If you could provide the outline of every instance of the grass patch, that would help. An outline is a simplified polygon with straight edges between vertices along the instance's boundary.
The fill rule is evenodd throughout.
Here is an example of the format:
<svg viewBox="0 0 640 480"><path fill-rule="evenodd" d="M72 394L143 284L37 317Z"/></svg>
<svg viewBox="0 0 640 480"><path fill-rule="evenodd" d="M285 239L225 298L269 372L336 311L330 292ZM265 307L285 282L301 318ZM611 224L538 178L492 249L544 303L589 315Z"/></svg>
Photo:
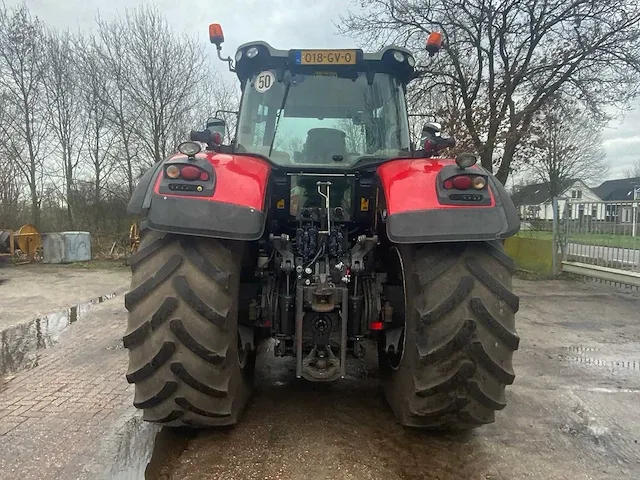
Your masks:
<svg viewBox="0 0 640 480"><path fill-rule="evenodd" d="M576 233L569 234L569 241L573 243L578 243L588 245L614 247L636 249L640 249L640 237L633 237L629 235L604 234L592 233ZM525 230L518 233L518 236L529 238L535 238L548 240L552 240L552 232L546 231Z"/></svg>
<svg viewBox="0 0 640 480"><path fill-rule="evenodd" d="M118 270L129 269L129 266L125 265L124 259L94 259L89 261L83 262L76 262L68 264L59 264L55 266L57 266L65 268L69 268L91 270Z"/></svg>

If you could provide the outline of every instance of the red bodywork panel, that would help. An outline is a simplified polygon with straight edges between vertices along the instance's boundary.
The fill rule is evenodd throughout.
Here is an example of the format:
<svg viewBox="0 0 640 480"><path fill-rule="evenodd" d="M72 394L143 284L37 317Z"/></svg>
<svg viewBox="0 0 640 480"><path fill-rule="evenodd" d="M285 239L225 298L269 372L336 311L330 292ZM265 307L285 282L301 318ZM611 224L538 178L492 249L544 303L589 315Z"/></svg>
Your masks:
<svg viewBox="0 0 640 480"><path fill-rule="evenodd" d="M215 187L213 196L207 197L197 197L175 194L159 194L159 188L163 175L162 170L156 181L153 193L165 196L178 197L231 204L262 210L264 205L269 176L271 168L267 162L253 157L217 153L213 152L203 152L195 156L200 159L205 159L212 164L215 174Z"/></svg>
<svg viewBox="0 0 640 480"><path fill-rule="evenodd" d="M388 215L404 212L423 210L470 208L465 205L444 205L439 202L436 190L436 185L438 181L438 175L442 168L455 163L455 159L431 158L423 159L399 159L390 161L380 166L377 171L383 187L386 200L386 209ZM491 205L483 206L474 206L474 208L491 208L495 206L495 200L494 193L489 189L491 200ZM465 170L471 172L480 170L476 165Z"/></svg>

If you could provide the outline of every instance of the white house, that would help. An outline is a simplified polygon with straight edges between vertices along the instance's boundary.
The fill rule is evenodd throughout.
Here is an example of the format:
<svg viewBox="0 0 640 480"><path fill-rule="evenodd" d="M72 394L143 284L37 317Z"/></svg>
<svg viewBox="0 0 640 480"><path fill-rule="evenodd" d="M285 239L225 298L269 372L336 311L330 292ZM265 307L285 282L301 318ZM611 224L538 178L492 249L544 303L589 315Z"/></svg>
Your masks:
<svg viewBox="0 0 640 480"><path fill-rule="evenodd" d="M640 224L640 210L636 204L634 209L634 200L640 200L640 176L633 178L629 178L610 180L604 182L594 190L604 201L609 202L606 206L607 212L607 220L623 224L629 224L633 223L633 216L635 211L636 217L636 222Z"/></svg>
<svg viewBox="0 0 640 480"><path fill-rule="evenodd" d="M563 182L563 191L558 197L558 205L561 218L565 218L565 212L569 218L581 218L588 217L592 219L604 220L606 215L605 206L599 196L580 179L571 179ZM524 220L553 220L553 214L552 201L547 184L542 183L523 187L512 196L515 205L519 212L520 218Z"/></svg>

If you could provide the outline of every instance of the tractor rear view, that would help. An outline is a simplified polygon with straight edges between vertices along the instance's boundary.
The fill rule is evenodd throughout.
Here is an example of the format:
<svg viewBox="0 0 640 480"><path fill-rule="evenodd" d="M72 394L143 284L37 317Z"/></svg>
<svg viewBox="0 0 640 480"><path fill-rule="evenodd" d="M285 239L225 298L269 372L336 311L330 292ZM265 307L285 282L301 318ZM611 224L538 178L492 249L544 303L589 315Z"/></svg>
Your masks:
<svg viewBox="0 0 640 480"><path fill-rule="evenodd" d="M463 153L453 160L436 155L454 142L429 123L424 130L424 144L417 147L411 143L405 98L406 85L416 77L414 56L405 49L393 46L371 54L360 50L277 50L263 41L240 45L233 60L221 56L222 30L216 23L209 28L220 58L237 74L243 92L234 139L228 146L222 143L226 126L221 120L211 119L206 130L191 132L191 141L179 145L179 152L148 170L130 200L129 213L141 215L139 249L131 256L132 286L124 301L130 317L123 344L129 350L128 382L136 384L134 406L144 410L144 420L169 426L229 426L238 422L252 390L257 344L275 338L275 355L295 357L296 376L314 382L341 381L349 363L363 356L366 347L377 348L386 397L400 424L422 428L461 430L493 422L494 412L505 407L505 386L515 381L511 359L520 342L515 330L518 297L512 292L513 261L503 252L503 239L517 233L520 220L507 192L492 174L476 164L475 156ZM439 34L430 34L426 48L433 54L439 49Z"/></svg>

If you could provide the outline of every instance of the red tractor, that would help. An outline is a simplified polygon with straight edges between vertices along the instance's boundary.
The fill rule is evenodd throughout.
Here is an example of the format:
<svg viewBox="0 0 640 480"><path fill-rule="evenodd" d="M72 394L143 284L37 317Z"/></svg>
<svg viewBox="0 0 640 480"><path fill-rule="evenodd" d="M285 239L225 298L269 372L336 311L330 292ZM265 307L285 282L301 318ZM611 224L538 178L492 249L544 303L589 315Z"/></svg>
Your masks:
<svg viewBox="0 0 640 480"><path fill-rule="evenodd" d="M274 355L296 357L296 376L313 382L333 382L345 377L349 358L362 358L365 345L373 345L378 355L385 395L400 424L431 429L462 430L494 422L494 412L505 407L505 386L513 382L512 353L519 348L514 319L520 300L512 291L513 260L502 249L504 240L519 230L519 219L511 199L500 182L467 153L448 160L435 155L455 143L430 122L423 132L424 143L417 148L411 143L405 94L407 84L416 77L415 59L407 49L391 46L371 54L361 50L278 50L261 41L240 45L233 60L220 55L223 36L219 24L212 24L209 34L219 56L238 75L242 91L234 141L223 144L226 122L211 118L205 130L191 132L191 141L180 144L178 153L155 165L142 177L129 203L129 212L142 217L139 248L130 258L132 285L124 300L130 316L123 344L129 350L128 382L135 384L134 406L144 410L144 420L170 426L212 427L237 424L252 392L256 347L262 340L274 338ZM432 54L439 48L439 34L430 34L426 49Z"/></svg>

